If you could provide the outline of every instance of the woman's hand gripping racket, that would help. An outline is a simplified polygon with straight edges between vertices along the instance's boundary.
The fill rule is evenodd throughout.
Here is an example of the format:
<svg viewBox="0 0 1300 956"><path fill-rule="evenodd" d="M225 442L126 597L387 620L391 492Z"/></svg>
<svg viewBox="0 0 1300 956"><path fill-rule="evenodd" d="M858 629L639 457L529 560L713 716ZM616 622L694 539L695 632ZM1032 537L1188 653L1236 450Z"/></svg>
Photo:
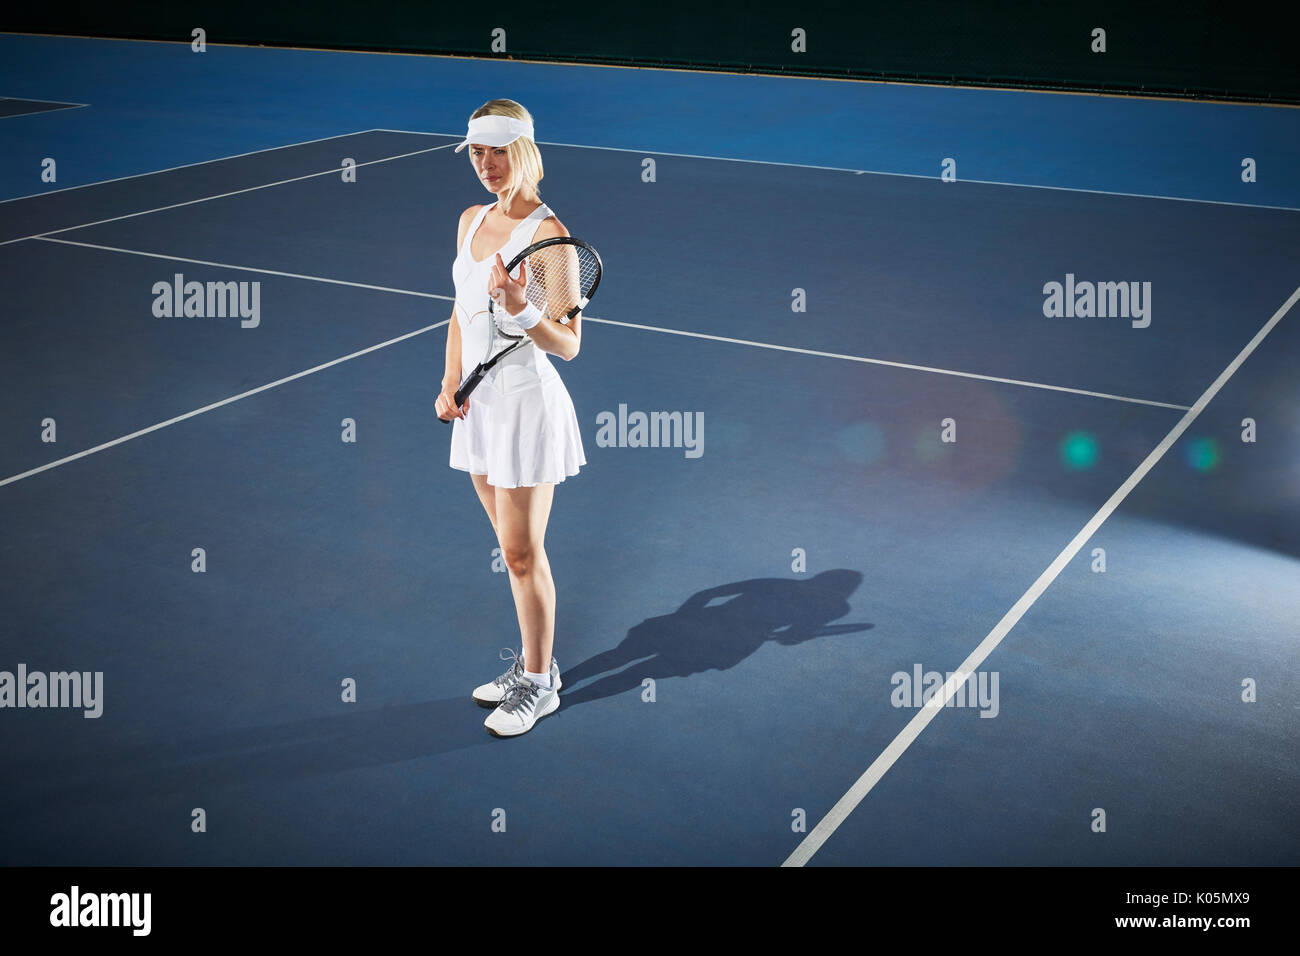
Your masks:
<svg viewBox="0 0 1300 956"><path fill-rule="evenodd" d="M602 269L600 257L589 243L572 237L558 237L544 240L527 247L506 266L506 276L522 265L520 277L526 280L525 295L527 302L539 310L544 321L568 322L586 307L599 285ZM489 298L489 345L484 359L462 383L454 398L456 410L463 408L465 401L491 369L503 358L531 341L525 329L518 325L504 307Z"/></svg>

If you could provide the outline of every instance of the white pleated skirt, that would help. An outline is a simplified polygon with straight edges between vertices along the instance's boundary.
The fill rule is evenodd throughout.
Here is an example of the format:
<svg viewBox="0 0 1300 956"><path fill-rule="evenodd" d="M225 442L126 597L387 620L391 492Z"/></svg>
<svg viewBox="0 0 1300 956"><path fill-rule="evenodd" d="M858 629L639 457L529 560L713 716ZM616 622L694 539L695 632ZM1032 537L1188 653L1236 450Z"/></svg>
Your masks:
<svg viewBox="0 0 1300 956"><path fill-rule="evenodd" d="M506 488L531 487L545 483L559 483L577 474L586 461L576 411L562 380L557 375L532 386L503 393L485 380L470 397L470 407L465 419L454 419L450 452L450 467L474 474L486 475L489 485Z"/></svg>

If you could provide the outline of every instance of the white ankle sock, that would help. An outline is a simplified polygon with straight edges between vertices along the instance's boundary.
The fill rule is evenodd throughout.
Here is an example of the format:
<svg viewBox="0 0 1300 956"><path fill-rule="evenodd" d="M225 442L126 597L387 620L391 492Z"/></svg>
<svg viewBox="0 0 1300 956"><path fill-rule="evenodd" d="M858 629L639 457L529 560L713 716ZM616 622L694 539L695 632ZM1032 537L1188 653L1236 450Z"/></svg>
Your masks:
<svg viewBox="0 0 1300 956"><path fill-rule="evenodd" d="M549 690L552 686L550 672L543 674L536 674L525 670L525 676L534 683L545 689Z"/></svg>

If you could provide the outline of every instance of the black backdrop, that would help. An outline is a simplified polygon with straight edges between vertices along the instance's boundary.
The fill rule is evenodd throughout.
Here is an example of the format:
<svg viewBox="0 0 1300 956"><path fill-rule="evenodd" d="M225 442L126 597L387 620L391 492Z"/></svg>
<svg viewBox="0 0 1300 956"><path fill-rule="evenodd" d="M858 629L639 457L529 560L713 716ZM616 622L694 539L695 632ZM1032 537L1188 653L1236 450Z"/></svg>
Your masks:
<svg viewBox="0 0 1300 956"><path fill-rule="evenodd" d="M209 42L409 51L803 74L1124 92L1300 103L1300 55L1293 37L1266 5L1180 0L916 0L909 2L792 0L645 0L597 6L576 2L497 0L493 3L398 0L133 0L90 5L49 0L10 6L0 16L2 31L188 40L193 27L203 27ZM1106 30L1107 53L1090 52L1093 29ZM505 29L506 53L492 52L493 29ZM792 30L806 31L806 52L792 51Z"/></svg>

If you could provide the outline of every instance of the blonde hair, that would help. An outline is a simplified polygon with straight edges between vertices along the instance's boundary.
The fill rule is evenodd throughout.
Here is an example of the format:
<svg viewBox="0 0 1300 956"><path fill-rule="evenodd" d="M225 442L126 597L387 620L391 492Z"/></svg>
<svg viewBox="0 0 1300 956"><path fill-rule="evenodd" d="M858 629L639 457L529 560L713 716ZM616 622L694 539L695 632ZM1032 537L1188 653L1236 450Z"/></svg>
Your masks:
<svg viewBox="0 0 1300 956"><path fill-rule="evenodd" d="M511 179L502 205L509 207L519 192L530 193L540 200L539 184L544 174L542 159L535 142L526 136L520 136L505 147L511 170ZM520 104L510 99L500 98L491 100L479 107L471 116L471 120L485 116L498 115L521 120L533 125L533 116Z"/></svg>

